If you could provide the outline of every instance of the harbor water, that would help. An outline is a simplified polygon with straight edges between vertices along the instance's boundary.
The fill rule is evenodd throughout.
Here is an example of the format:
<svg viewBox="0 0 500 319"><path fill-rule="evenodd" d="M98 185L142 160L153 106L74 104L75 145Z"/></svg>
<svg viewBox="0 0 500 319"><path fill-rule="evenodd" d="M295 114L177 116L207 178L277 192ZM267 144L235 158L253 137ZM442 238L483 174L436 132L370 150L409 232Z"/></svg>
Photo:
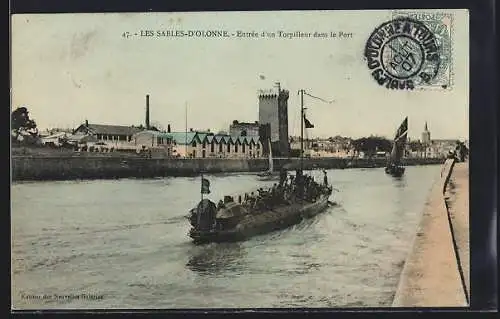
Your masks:
<svg viewBox="0 0 500 319"><path fill-rule="evenodd" d="M187 235L190 225L184 216L200 199L200 178L174 178L39 182L14 182L11 192L12 305L14 309L206 308L339 307L390 306L428 194L434 181L439 177L440 165L407 167L404 176L398 179L385 174L383 168L328 170L328 177L335 190L331 198L337 204L318 216L287 229L255 237L240 243L193 245ZM255 174L205 175L211 182L211 194L206 196L216 202L224 195L242 194L274 182L259 182ZM311 171L318 181L322 181L322 171Z"/></svg>

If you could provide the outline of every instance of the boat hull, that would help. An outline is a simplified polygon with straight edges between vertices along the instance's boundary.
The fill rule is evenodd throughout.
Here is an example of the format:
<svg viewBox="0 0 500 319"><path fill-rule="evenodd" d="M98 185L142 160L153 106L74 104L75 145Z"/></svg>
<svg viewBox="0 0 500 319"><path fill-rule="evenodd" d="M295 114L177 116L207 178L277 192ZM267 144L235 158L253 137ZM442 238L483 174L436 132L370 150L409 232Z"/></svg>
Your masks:
<svg viewBox="0 0 500 319"><path fill-rule="evenodd" d="M275 209L246 216L234 228L227 230L199 231L191 230L189 234L195 244L200 244L215 242L233 242L242 241L251 237L268 233L275 231L284 229L299 223L305 219L313 217L326 210L329 205L329 195L322 195L318 200L312 203L298 203L288 206L278 207Z"/></svg>
<svg viewBox="0 0 500 319"><path fill-rule="evenodd" d="M397 166L395 167L387 167L385 168L385 172L390 175L396 177L400 177L404 174L405 170L405 168L401 166Z"/></svg>

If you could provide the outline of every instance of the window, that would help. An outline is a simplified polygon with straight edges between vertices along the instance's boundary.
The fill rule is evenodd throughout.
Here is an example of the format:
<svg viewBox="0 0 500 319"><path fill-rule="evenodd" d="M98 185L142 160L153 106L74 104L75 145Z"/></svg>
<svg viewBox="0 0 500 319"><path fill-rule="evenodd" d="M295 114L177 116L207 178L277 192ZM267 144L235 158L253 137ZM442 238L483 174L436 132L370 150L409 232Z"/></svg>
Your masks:
<svg viewBox="0 0 500 319"><path fill-rule="evenodd" d="M159 145L163 144L163 142L161 137L157 137L157 145Z"/></svg>
<svg viewBox="0 0 500 319"><path fill-rule="evenodd" d="M236 142L235 147L235 151L237 154L238 150L238 145Z"/></svg>
<svg viewBox="0 0 500 319"><path fill-rule="evenodd" d="M202 146L204 148L206 148L206 143L207 142L203 141Z"/></svg>
<svg viewBox="0 0 500 319"><path fill-rule="evenodd" d="M260 144L257 144L257 149L260 149Z"/></svg>
<svg viewBox="0 0 500 319"><path fill-rule="evenodd" d="M249 150L252 150L252 143L250 143L249 146Z"/></svg>
<svg viewBox="0 0 500 319"><path fill-rule="evenodd" d="M196 141L193 141L192 144L193 147L196 147L197 146Z"/></svg>
<svg viewBox="0 0 500 319"><path fill-rule="evenodd" d="M211 146L211 151L213 154L214 150L214 142L212 139Z"/></svg>
<svg viewBox="0 0 500 319"><path fill-rule="evenodd" d="M221 140L221 143L219 145L219 152L222 153L223 145Z"/></svg>
<svg viewBox="0 0 500 319"><path fill-rule="evenodd" d="M230 153L230 143L228 143L227 146L227 153Z"/></svg>
<svg viewBox="0 0 500 319"><path fill-rule="evenodd" d="M245 153L245 144L242 144L242 152Z"/></svg>

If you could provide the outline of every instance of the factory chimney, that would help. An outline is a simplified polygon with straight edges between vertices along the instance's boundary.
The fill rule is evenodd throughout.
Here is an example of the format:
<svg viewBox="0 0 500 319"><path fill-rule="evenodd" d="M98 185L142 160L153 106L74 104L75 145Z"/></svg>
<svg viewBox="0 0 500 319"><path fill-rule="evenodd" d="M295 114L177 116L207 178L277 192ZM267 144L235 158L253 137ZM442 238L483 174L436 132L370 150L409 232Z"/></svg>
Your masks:
<svg viewBox="0 0 500 319"><path fill-rule="evenodd" d="M149 101L149 94L147 94L146 97L146 115L145 122L146 130L149 130L150 128L150 118Z"/></svg>
<svg viewBox="0 0 500 319"><path fill-rule="evenodd" d="M171 132L171 128L169 123L167 127L167 133L170 133Z"/></svg>

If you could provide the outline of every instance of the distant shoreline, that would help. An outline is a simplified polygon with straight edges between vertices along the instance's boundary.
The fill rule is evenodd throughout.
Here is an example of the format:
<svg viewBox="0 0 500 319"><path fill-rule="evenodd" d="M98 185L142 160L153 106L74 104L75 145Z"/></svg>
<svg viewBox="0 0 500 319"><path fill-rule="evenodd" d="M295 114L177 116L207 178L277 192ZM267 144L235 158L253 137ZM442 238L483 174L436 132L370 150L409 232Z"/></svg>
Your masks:
<svg viewBox="0 0 500 319"><path fill-rule="evenodd" d="M38 181L92 179L144 178L167 177L193 177L202 173L258 173L268 169L268 159L261 158L255 159L235 159L213 158L180 159L158 158L144 158L128 156L71 156L67 155L53 156L24 156L14 155L12 159L12 181ZM386 166L386 159L319 158L303 158L303 166L304 170L323 169L375 168ZM274 170L279 170L286 164L287 170L294 170L300 168L300 158L274 158ZM446 159L408 158L403 161L406 166L423 165L432 165L443 164Z"/></svg>

